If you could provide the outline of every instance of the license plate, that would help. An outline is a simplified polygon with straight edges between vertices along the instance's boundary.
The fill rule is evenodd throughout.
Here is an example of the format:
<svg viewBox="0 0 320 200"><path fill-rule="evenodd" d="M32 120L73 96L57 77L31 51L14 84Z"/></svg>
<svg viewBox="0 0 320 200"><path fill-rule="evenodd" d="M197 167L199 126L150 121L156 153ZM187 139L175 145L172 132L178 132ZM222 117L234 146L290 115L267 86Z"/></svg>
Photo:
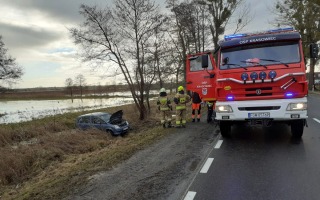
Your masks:
<svg viewBox="0 0 320 200"><path fill-rule="evenodd" d="M268 112L264 112L260 113L248 113L248 118L270 118L270 113Z"/></svg>

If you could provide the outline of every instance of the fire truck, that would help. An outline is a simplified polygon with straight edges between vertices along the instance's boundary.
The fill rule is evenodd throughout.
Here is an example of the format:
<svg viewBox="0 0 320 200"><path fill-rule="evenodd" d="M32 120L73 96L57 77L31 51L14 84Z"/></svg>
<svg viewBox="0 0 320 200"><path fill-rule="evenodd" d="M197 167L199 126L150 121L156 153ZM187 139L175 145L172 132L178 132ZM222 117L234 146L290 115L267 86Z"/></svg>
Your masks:
<svg viewBox="0 0 320 200"><path fill-rule="evenodd" d="M292 137L301 138L308 119L307 110L307 105L308 83L306 79L306 66L302 46L301 35L292 28L281 28L262 32L227 35L219 42L219 46L215 52L204 52L197 54L189 55L187 61L187 89L199 92L207 99L215 102L216 118L219 124L222 137L230 137L232 126L236 124L244 124L252 126L270 126L276 123L285 123L291 126ZM200 61L202 69L192 70L198 68Z"/></svg>

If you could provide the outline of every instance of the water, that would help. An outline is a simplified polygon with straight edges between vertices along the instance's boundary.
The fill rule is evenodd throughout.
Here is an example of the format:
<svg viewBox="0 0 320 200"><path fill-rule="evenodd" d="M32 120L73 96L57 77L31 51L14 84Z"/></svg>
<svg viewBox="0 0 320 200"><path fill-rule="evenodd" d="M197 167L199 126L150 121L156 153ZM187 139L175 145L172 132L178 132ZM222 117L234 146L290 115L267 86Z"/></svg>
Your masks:
<svg viewBox="0 0 320 200"><path fill-rule="evenodd" d="M116 97L114 98L88 99L74 99L73 102L70 100L38 100L16 101L0 101L0 114L5 116L0 117L0 124L21 122L24 121L29 121L33 119L41 118L52 115L61 114L69 112L73 112L87 110L92 110L129 104L133 103L133 99L129 97L122 97L120 98Z"/></svg>

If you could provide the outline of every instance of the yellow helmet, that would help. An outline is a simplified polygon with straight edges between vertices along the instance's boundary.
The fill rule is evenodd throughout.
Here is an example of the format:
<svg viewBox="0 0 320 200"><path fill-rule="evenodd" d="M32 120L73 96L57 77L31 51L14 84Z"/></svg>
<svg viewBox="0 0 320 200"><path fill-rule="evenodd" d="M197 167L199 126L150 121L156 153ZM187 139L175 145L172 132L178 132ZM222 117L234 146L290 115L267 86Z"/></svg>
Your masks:
<svg viewBox="0 0 320 200"><path fill-rule="evenodd" d="M159 92L159 93L166 92L165 88L161 88Z"/></svg>
<svg viewBox="0 0 320 200"><path fill-rule="evenodd" d="M183 86L179 86L178 88L178 92L185 90L184 89L184 87Z"/></svg>

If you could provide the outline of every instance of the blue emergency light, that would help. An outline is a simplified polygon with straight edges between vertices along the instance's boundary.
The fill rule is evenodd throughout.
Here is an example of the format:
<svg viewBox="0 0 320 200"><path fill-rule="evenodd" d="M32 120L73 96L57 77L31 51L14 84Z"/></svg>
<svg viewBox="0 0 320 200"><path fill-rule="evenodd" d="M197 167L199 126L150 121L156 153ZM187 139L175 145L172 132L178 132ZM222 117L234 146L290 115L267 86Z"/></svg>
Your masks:
<svg viewBox="0 0 320 200"><path fill-rule="evenodd" d="M274 71L270 71L268 75L270 77L268 78L274 79L277 75L278 74Z"/></svg>
<svg viewBox="0 0 320 200"><path fill-rule="evenodd" d="M234 100L234 96L232 95L228 95L227 98L228 101L233 101Z"/></svg>
<svg viewBox="0 0 320 200"><path fill-rule="evenodd" d="M271 33L276 32L289 31L293 31L294 30L293 27L287 27L285 28L281 28L269 30L266 32L273 32Z"/></svg>
<svg viewBox="0 0 320 200"><path fill-rule="evenodd" d="M226 40L230 40L236 38L241 38L247 36L247 34L233 34L231 35L225 35L224 38Z"/></svg>
<svg viewBox="0 0 320 200"><path fill-rule="evenodd" d="M285 92L285 97L289 98L293 97L293 93L291 92L287 92L286 94Z"/></svg>

